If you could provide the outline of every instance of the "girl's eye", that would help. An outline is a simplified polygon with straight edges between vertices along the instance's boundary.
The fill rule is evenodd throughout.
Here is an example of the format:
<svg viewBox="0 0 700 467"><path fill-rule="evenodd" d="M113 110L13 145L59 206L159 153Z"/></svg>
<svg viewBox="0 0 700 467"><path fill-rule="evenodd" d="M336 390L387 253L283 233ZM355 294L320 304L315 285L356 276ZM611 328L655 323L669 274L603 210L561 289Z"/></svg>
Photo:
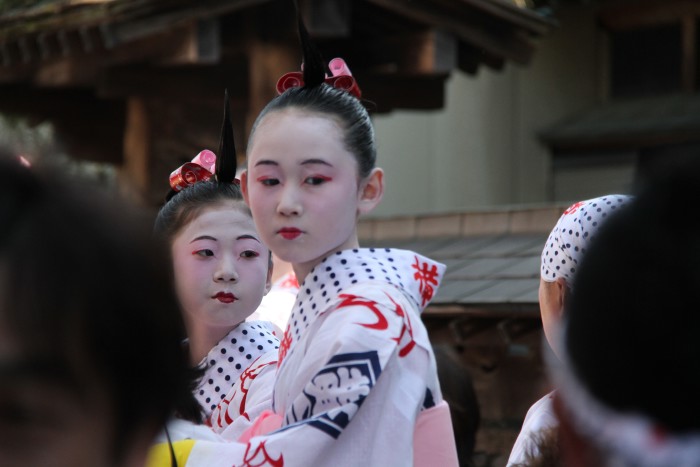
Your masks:
<svg viewBox="0 0 700 467"><path fill-rule="evenodd" d="M193 252L193 256L194 255L202 257L210 257L214 256L214 254L212 250L208 249L201 249L203 250L198 250Z"/></svg>
<svg viewBox="0 0 700 467"><path fill-rule="evenodd" d="M257 180L264 186L272 186L277 185L279 184L279 180L274 178L268 177L261 177Z"/></svg>
<svg viewBox="0 0 700 467"><path fill-rule="evenodd" d="M304 181L304 183L311 185L320 185L333 179L329 178L331 177L321 176L310 176L312 177L307 177Z"/></svg>
<svg viewBox="0 0 700 467"><path fill-rule="evenodd" d="M259 256L259 253L255 251L251 250L246 250L241 253L241 257L246 258L254 258Z"/></svg>

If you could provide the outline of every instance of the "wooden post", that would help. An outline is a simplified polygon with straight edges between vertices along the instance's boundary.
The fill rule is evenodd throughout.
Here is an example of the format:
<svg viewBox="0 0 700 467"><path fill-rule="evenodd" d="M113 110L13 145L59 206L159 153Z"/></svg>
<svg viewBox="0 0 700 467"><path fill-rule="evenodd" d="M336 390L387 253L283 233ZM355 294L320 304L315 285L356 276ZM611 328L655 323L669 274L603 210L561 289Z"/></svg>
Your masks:
<svg viewBox="0 0 700 467"><path fill-rule="evenodd" d="M248 49L249 73L249 94L247 115L245 131L247 137L258 114L269 101L276 96L276 82L283 74L293 71L300 71L302 57L299 45L292 46L279 44L264 43L253 40Z"/></svg>
<svg viewBox="0 0 700 467"><path fill-rule="evenodd" d="M126 120L124 136L124 148L123 165L119 171L119 190L127 198L139 203L147 202L149 189L151 136L150 123L146 104L142 98L132 97L127 99Z"/></svg>

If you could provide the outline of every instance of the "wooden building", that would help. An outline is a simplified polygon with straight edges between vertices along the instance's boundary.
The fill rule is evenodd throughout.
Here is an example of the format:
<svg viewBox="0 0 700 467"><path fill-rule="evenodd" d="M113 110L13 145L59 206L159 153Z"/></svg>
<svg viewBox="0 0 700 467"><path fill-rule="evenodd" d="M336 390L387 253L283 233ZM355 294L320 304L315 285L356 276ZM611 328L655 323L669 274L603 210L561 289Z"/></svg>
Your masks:
<svg viewBox="0 0 700 467"><path fill-rule="evenodd" d="M0 28L0 112L26 116L35 121L51 121L67 152L81 159L109 162L121 167L130 191L149 203L159 203L168 172L204 147L217 148L224 87L230 90L237 142L242 155L248 130L261 107L273 97L276 81L283 73L299 69L301 60L291 0L57 0L37 2L0 2ZM444 81L456 68L473 74L481 65L499 69L507 61L527 64L535 50L531 40L545 33L554 22L532 11L505 0L448 0L439 2L387 0L314 0L300 2L310 31L329 59L341 55L348 63L373 111L381 113L397 108L436 109L444 105ZM33 7L10 8L14 4L23 5L36 3Z"/></svg>

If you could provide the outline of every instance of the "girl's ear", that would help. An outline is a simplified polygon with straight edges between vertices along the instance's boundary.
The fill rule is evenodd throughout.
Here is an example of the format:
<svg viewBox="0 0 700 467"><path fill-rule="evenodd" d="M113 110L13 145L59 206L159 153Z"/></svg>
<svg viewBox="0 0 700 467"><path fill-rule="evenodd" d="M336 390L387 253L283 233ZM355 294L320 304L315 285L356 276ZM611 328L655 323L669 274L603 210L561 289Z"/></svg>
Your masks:
<svg viewBox="0 0 700 467"><path fill-rule="evenodd" d="M243 170L240 175L240 183L241 191L245 202L249 207L250 205L248 196L247 181L247 170Z"/></svg>
<svg viewBox="0 0 700 467"><path fill-rule="evenodd" d="M372 211L380 202L383 196L384 189L383 174L383 170L380 168L374 168L370 174L362 183L359 195L358 214L365 214Z"/></svg>
<svg viewBox="0 0 700 467"><path fill-rule="evenodd" d="M558 320L561 320L564 310L565 305L568 297L569 291L568 285L565 279L561 277L558 277L555 282L558 290L557 303L559 312L557 316Z"/></svg>

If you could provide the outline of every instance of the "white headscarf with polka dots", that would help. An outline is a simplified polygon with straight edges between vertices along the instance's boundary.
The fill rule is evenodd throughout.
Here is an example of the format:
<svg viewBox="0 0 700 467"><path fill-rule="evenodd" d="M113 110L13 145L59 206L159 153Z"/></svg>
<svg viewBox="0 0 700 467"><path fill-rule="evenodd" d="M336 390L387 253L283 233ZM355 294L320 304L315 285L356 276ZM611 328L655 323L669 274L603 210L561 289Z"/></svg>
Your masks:
<svg viewBox="0 0 700 467"><path fill-rule="evenodd" d="M613 194L578 202L572 205L564 212L551 232L546 243L541 256L541 278L547 282L553 282L562 277L570 285L581 260L590 242L605 219L632 199L628 196Z"/></svg>

